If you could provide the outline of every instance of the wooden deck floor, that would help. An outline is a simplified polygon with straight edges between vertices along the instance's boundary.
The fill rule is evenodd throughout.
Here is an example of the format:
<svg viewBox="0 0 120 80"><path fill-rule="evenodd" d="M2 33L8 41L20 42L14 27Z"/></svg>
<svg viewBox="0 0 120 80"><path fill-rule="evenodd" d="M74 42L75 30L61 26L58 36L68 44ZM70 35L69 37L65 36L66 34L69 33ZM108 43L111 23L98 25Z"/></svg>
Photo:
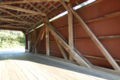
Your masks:
<svg viewBox="0 0 120 80"><path fill-rule="evenodd" d="M120 77L118 76L113 75L98 71L85 68L77 66L67 62L64 62L60 60L49 58L44 56L40 56L28 54L23 54L21 55L15 54L13 55L0 55L0 80L120 80Z"/></svg>

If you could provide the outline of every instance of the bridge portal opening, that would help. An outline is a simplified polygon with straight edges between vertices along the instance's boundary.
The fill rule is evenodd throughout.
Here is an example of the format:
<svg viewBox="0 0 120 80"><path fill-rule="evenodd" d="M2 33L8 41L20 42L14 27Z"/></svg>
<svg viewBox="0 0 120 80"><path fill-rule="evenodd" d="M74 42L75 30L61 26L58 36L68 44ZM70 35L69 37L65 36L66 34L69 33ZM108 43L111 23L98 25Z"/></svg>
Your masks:
<svg viewBox="0 0 120 80"><path fill-rule="evenodd" d="M0 30L0 54L10 54L23 53L25 52L25 36L23 32L21 31L7 30Z"/></svg>

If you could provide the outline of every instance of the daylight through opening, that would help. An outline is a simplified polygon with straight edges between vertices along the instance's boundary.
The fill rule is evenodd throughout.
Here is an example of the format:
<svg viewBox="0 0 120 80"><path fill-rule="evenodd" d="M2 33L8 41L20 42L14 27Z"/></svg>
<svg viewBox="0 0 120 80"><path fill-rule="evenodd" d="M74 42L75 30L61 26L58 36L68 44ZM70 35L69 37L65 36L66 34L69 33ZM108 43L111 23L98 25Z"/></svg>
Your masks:
<svg viewBox="0 0 120 80"><path fill-rule="evenodd" d="M6 30L0 30L0 54L9 54L20 53L24 53L25 51L25 37L24 33L20 31Z"/></svg>

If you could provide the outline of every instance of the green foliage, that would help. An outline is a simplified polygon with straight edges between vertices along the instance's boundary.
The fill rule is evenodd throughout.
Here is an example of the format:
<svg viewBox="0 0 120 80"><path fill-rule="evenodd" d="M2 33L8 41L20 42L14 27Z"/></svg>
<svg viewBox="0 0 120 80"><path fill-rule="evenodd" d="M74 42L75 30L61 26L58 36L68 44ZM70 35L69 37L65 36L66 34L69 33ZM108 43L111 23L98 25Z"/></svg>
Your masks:
<svg viewBox="0 0 120 80"><path fill-rule="evenodd" d="M25 37L23 33L19 31L14 31L4 30L0 30L0 48L10 48L22 46L25 46Z"/></svg>

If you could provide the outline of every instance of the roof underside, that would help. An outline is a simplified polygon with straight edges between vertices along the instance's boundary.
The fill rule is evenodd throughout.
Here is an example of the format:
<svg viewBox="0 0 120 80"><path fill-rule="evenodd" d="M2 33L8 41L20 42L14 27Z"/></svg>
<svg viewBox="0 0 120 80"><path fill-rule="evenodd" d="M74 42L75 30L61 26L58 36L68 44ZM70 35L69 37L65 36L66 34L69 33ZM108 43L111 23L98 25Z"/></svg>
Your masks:
<svg viewBox="0 0 120 80"><path fill-rule="evenodd" d="M41 17L41 16L45 16L46 15L50 18L51 18L57 15L65 10L62 6L60 2L58 1L60 0L0 0L0 28L6 29L21 30L31 29L31 28L36 26L40 24L41 22L42 24ZM72 5L75 5L80 3L86 0L70 0L70 3L72 3ZM67 1L69 0L64 0Z"/></svg>

